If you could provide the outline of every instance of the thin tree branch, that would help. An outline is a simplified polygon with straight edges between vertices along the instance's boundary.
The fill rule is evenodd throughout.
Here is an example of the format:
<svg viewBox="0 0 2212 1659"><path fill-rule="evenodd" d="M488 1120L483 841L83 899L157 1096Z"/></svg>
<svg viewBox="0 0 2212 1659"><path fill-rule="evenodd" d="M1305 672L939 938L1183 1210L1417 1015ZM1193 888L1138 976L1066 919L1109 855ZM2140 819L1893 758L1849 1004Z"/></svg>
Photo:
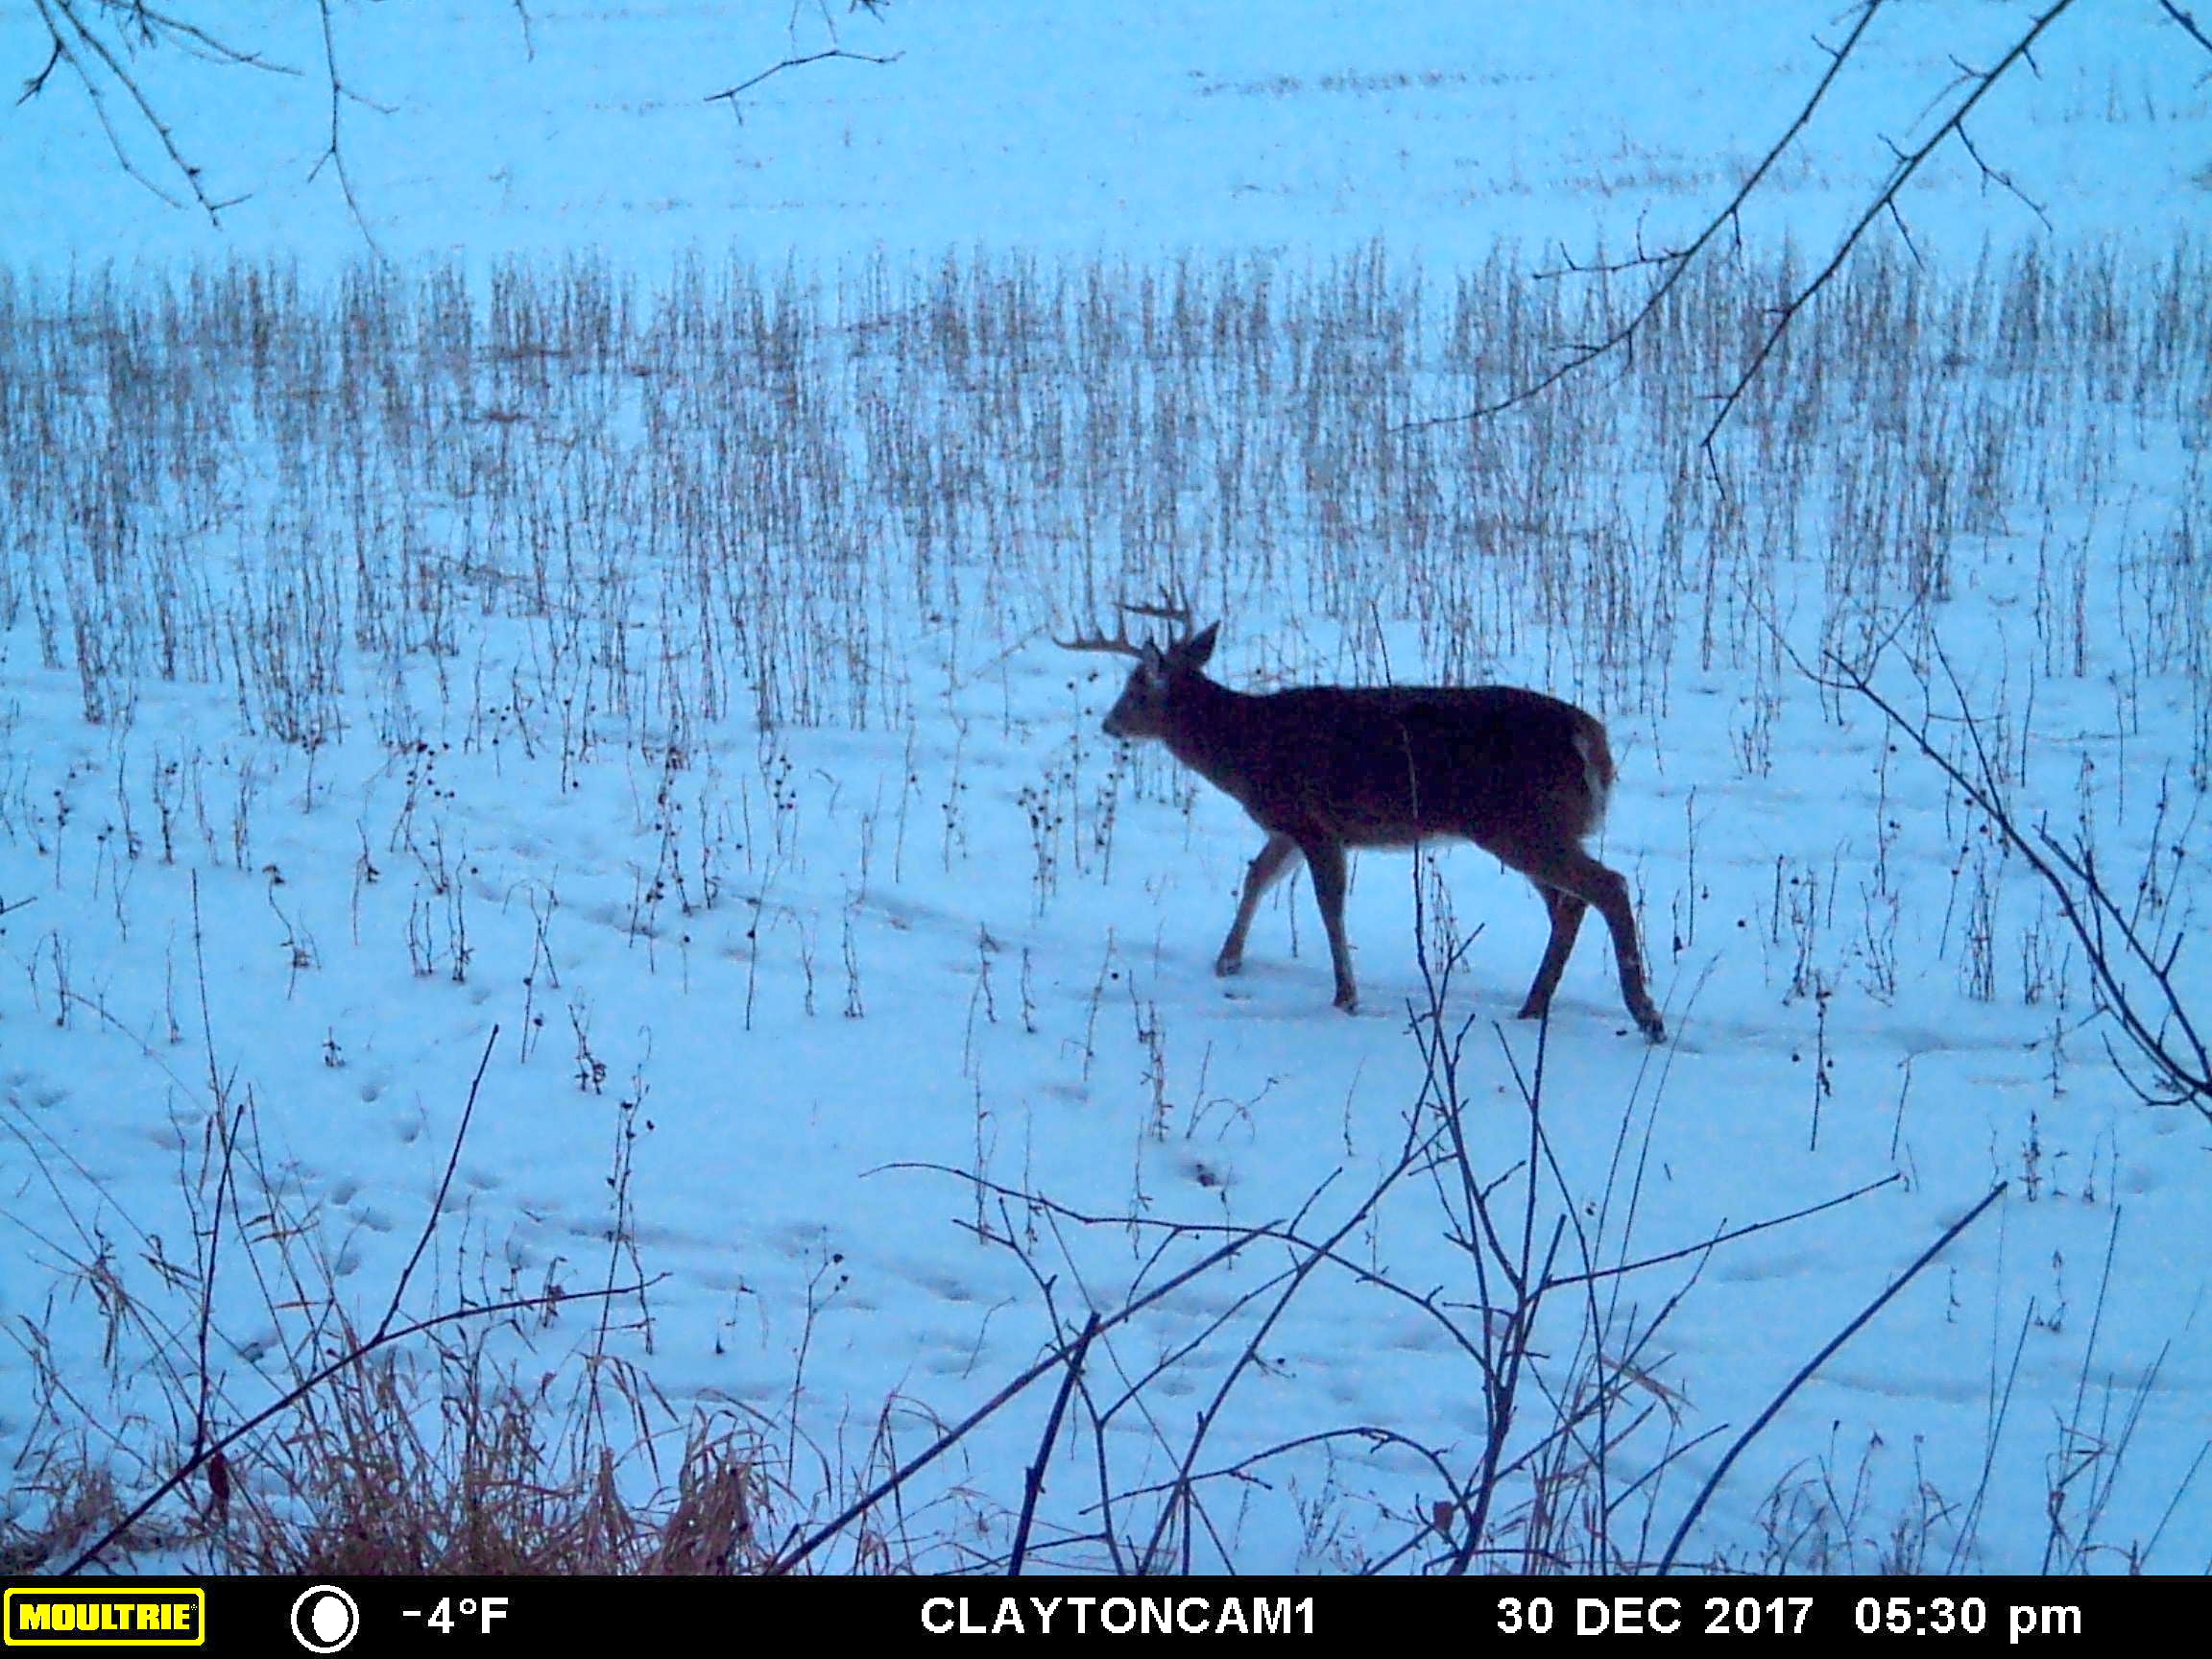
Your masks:
<svg viewBox="0 0 2212 1659"><path fill-rule="evenodd" d="M414 1248L397 1280L385 1313L373 1334L372 1341L381 1339L393 1328L408 1285L430 1243L445 1207L472 1120L484 1076L501 1028L493 1022L467 1094L463 1112L450 1143L447 1163Z"/></svg>
<svg viewBox="0 0 2212 1659"><path fill-rule="evenodd" d="M1700 443L1711 463L1714 439L1798 314L1839 272L1872 222L1886 212L1895 215L1897 195L1945 138L1963 132L1965 118L2011 67L2026 59L2042 33L2074 4L2074 0L2058 0L2038 16L1991 69L1974 78L1973 88L1917 149L1902 154L1884 185L1836 248L1825 267L1776 311L1774 321L1757 350L1720 400Z"/></svg>
<svg viewBox="0 0 2212 1659"><path fill-rule="evenodd" d="M1726 1452L1688 1509L1668 1545L1655 1571L1663 1575L1670 1571L1688 1533L1739 1455L1821 1366L2008 1190L2008 1182L2000 1182L1977 1205L1947 1229L1809 1361L1798 1370Z"/></svg>
<svg viewBox="0 0 2212 1659"><path fill-rule="evenodd" d="M736 110L735 98L782 71L830 60L847 60L879 65L887 65L899 61L903 53L877 56L833 47L815 53L785 59L741 83L706 97L705 102L731 101L733 109Z"/></svg>
<svg viewBox="0 0 2212 1659"><path fill-rule="evenodd" d="M213 201L206 192L201 169L184 156L171 125L105 38L79 14L75 0L34 0L52 40L53 54L45 67L26 84L26 99L43 89L57 59L68 65L85 90L119 164L125 172L171 206L182 204L156 184L132 162L110 117L100 80L81 51L91 58L135 108L141 120L155 134L171 166L186 182L194 202L207 214L211 223L220 227L220 210L235 203Z"/></svg>
<svg viewBox="0 0 2212 1659"><path fill-rule="evenodd" d="M1040 1440L1037 1457L1026 1472L1023 1500L1006 1571L1009 1576L1020 1576L1025 1555L1036 1505L1070 1397L1078 1382L1089 1348L1098 1331L1101 1318L1094 1310L1069 1357L1067 1375L1052 1407Z"/></svg>
<svg viewBox="0 0 2212 1659"><path fill-rule="evenodd" d="M1097 1321L1095 1333L1087 1325L1084 1336L1058 1344L1041 1359L1013 1379L964 1419L944 1431L927 1449L899 1467L792 1549L781 1553L762 1569L767 1575L791 1573L822 1546L902 1486L908 1479L964 1440L976 1428L1040 1378L1068 1363L1078 1343L1126 1323L1146 1308L1246 1248L1252 1238L1233 1238L1142 1296Z"/></svg>
<svg viewBox="0 0 2212 1659"><path fill-rule="evenodd" d="M2031 836L2000 795L1995 767L1947 657L1937 647L1937 657L1962 711L1960 721L1974 753L1975 776L1941 752L1929 737L1925 723L1916 725L1875 688L1866 673L1829 654L1834 675L1821 675L1798 661L1798 670L1827 689L1853 691L1875 708L1951 781L2043 881L2084 950L2102 1005L2152 1070L2163 1079L2167 1094L2144 1097L2165 1105L2188 1103L2212 1120L2212 1049L2173 983L2171 954L2163 955L2144 938L2103 883L2088 851L2069 852L2045 829ZM2155 987L2157 1024L2121 975L2119 961L2137 962Z"/></svg>
<svg viewBox="0 0 2212 1659"><path fill-rule="evenodd" d="M236 48L187 20L133 3L132 17L141 23L142 38L154 43L163 33L176 36L180 47L207 60L296 77L303 76L303 70L272 61L255 53ZM50 0L56 6L72 7L78 0Z"/></svg>
<svg viewBox="0 0 2212 1659"><path fill-rule="evenodd" d="M307 175L311 181L328 161L339 183L344 200L365 243L379 259L385 257L361 209L342 147L341 108L343 98L351 97L362 103L370 103L345 86L336 53L330 0L318 0L325 63L329 94L329 120L327 144ZM388 114L392 112L384 106L370 105Z"/></svg>
<svg viewBox="0 0 2212 1659"><path fill-rule="evenodd" d="M2160 0L2161 8L2169 17L2208 52L2212 52L2212 40L2197 23L2192 13L2181 9L2170 0Z"/></svg>
<svg viewBox="0 0 2212 1659"><path fill-rule="evenodd" d="M1745 202L1811 120L1887 0L1866 0L1844 43L1830 53L1831 64L1786 131L1762 157L1730 199L1685 248L1673 252L1639 256L1634 264L1667 264L1671 267L1630 319L1601 341L1581 346L1549 373L1494 402L1468 412L1408 422L1394 430L1402 432L1489 418L1530 400L1588 364L1619 348L1629 347L1687 271L1691 262L1724 230L1734 228Z"/></svg>

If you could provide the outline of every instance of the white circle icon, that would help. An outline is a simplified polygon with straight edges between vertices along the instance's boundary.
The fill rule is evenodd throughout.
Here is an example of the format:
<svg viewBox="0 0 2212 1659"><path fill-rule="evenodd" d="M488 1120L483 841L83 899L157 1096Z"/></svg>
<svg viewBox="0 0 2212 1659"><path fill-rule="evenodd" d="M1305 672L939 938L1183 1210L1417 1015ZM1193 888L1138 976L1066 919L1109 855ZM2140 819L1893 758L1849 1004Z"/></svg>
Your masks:
<svg viewBox="0 0 2212 1659"><path fill-rule="evenodd" d="M317 1654L333 1654L347 1647L358 1633L361 1622L357 1605L346 1591L334 1585L322 1584L309 1587L294 1601L289 1619L294 1639L307 1651Z"/></svg>

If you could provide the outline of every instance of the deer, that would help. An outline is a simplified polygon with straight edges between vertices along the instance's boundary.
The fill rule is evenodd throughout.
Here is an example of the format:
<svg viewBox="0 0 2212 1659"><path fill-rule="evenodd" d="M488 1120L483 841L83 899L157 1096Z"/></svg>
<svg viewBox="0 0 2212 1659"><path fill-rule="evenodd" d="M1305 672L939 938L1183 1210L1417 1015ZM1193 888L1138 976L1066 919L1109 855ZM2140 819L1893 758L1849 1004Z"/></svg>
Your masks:
<svg viewBox="0 0 2212 1659"><path fill-rule="evenodd" d="M1640 944L1625 880L1584 850L1602 819L1617 774L1604 726L1578 707L1538 691L1512 686L1302 686L1262 694L1240 693L1206 676L1221 623L1194 632L1187 606L1118 605L1125 613L1165 620L1178 630L1166 645L1129 639L1126 620L1111 639L1098 631L1053 642L1070 651L1129 656L1137 660L1102 728L1120 741L1162 740L1175 757L1238 803L1267 837L1248 867L1234 920L1214 964L1218 976L1238 974L1256 908L1296 853L1305 860L1329 944L1338 1010L1358 1012L1358 993L1343 919L1350 849L1411 847L1431 836L1470 840L1531 881L1549 913L1550 938L1519 1018L1545 1018L1588 908L1596 907L1610 931L1623 1002L1647 1041L1664 1042L1666 1026L1647 989Z"/></svg>

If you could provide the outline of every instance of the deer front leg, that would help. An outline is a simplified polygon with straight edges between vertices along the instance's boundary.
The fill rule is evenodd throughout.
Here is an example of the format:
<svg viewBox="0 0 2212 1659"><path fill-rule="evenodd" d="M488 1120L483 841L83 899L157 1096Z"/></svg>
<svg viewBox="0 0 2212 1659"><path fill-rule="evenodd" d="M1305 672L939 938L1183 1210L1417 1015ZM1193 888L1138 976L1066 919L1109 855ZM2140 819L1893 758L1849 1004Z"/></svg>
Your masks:
<svg viewBox="0 0 2212 1659"><path fill-rule="evenodd" d="M1240 971L1247 934L1258 904L1264 894L1279 878L1295 845L1289 836L1270 832L1265 846L1250 862L1239 905L1231 928L1216 958L1215 971L1218 975L1228 976Z"/></svg>

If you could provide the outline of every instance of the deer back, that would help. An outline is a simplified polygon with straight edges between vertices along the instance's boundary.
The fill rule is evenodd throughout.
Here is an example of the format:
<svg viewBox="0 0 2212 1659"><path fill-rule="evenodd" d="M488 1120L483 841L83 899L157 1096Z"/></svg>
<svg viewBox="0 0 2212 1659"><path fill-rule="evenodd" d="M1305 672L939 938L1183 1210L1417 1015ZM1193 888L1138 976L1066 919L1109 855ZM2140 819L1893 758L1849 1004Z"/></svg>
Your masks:
<svg viewBox="0 0 2212 1659"><path fill-rule="evenodd" d="M1303 687L1261 695L1242 695L1194 673L1179 676L1158 732L1177 757L1234 797L1263 829L1357 847L1405 845L1428 836L1455 835L1485 846L1579 843L1600 821L1614 773L1603 729L1592 716L1559 699L1519 687Z"/></svg>

